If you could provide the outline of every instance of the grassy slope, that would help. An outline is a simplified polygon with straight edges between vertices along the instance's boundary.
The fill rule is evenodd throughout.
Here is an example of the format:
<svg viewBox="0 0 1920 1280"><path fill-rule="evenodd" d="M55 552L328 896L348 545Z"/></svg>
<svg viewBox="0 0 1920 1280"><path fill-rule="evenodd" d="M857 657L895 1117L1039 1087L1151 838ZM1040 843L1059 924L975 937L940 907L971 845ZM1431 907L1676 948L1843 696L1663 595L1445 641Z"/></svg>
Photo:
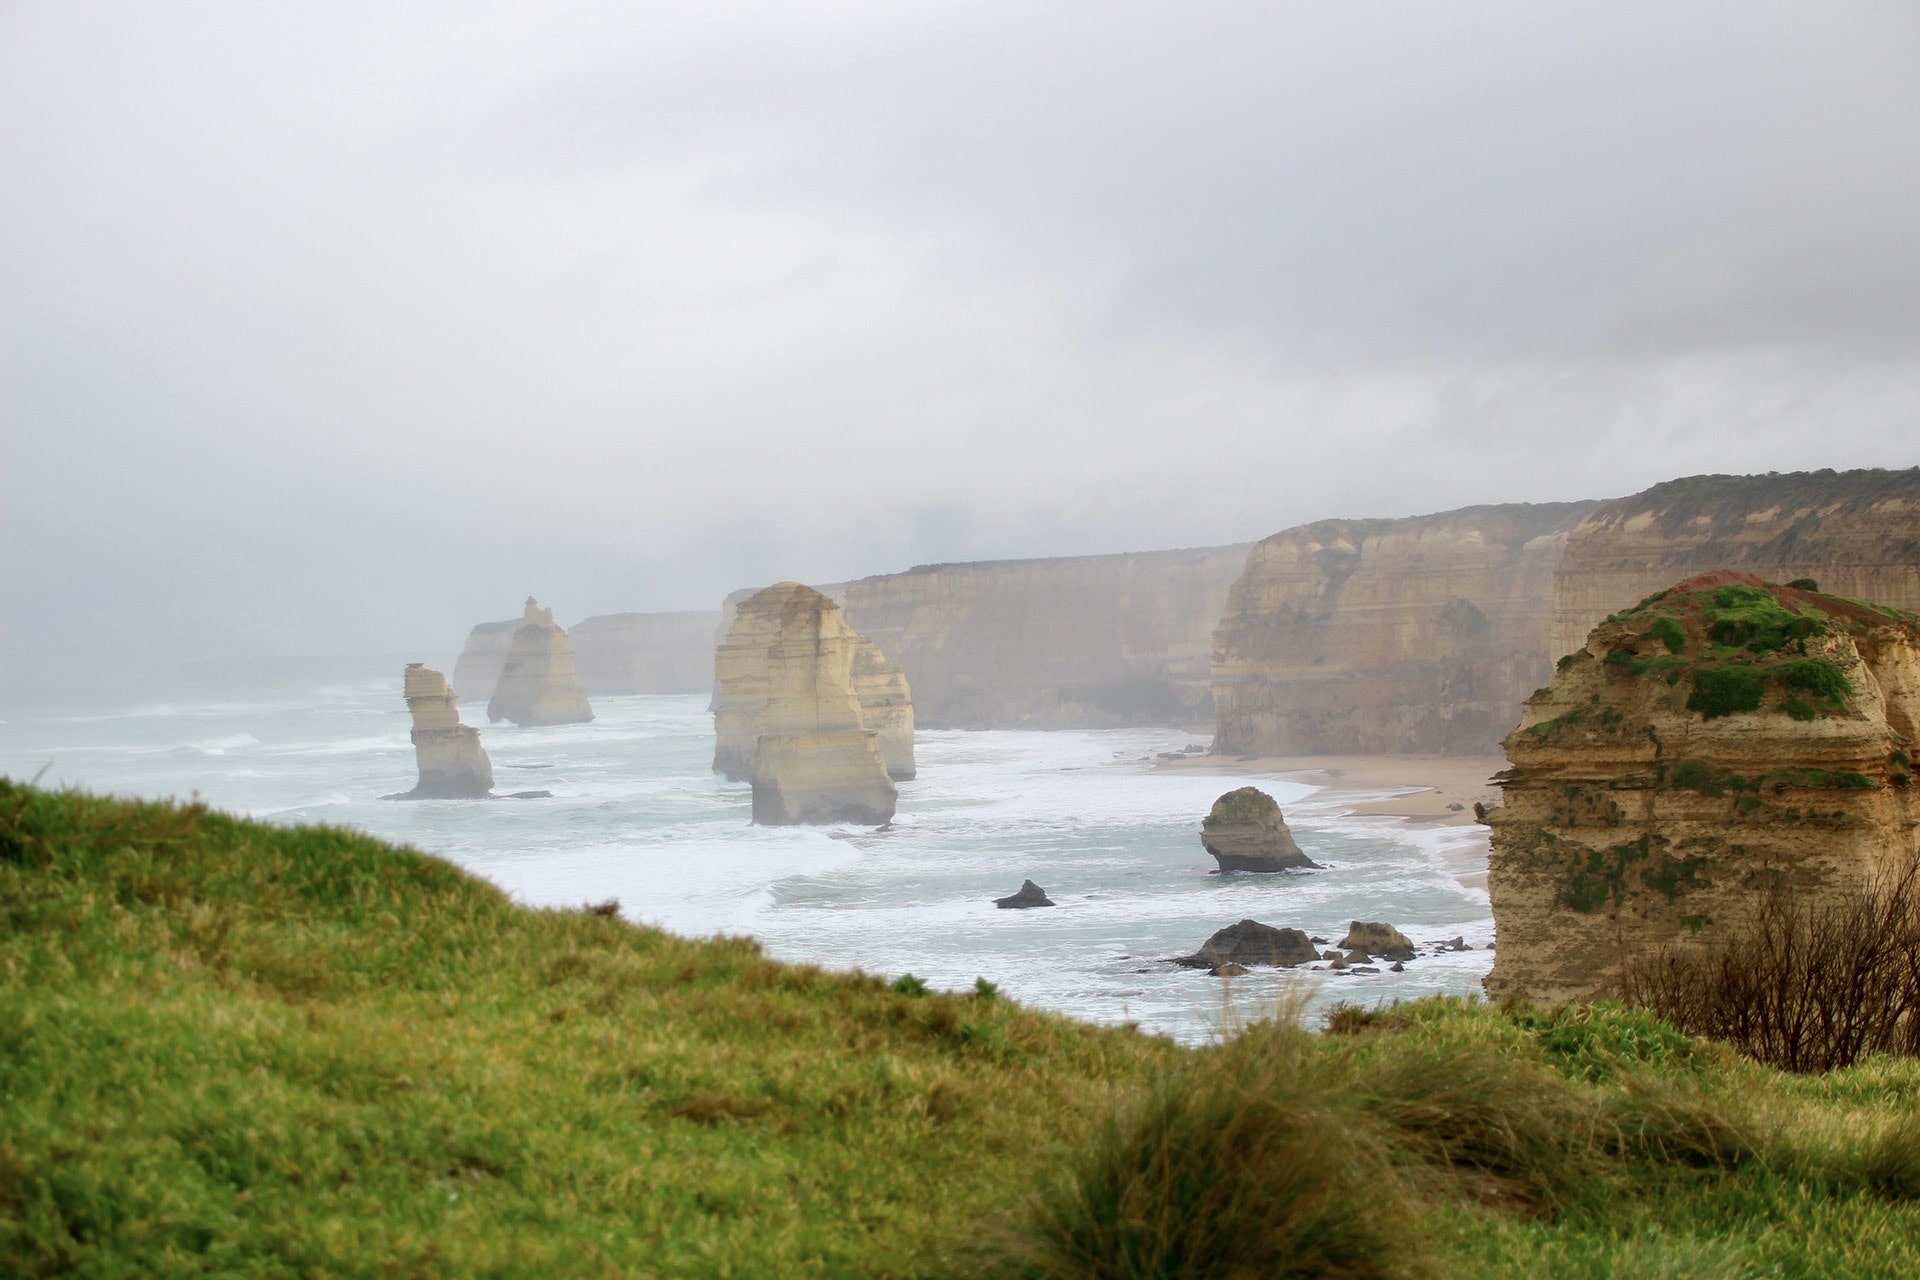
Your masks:
<svg viewBox="0 0 1920 1280"><path fill-rule="evenodd" d="M1210 1060L1149 1036L1085 1026L976 996L899 994L875 979L771 963L748 942L691 942L588 913L528 911L440 861L336 830L272 828L194 809L51 795L0 781L0 1273L119 1275L952 1275L969 1241L1016 1218L1045 1153L1077 1142L1151 1082ZM1760 1101L1776 1134L1733 1172L1674 1163L1621 1163L1553 1219L1446 1198L1434 1205L1441 1272L1483 1275L1754 1274L1861 1276L1920 1274L1920 1209L1873 1194L1857 1170L1866 1142L1892 1113L1920 1111L1920 1068L1881 1061L1832 1077L1794 1081L1675 1042L1630 1017L1581 1027L1433 1001L1361 1039L1375 1055L1439 1043L1495 1044L1514 1058L1548 1065L1578 1097L1603 1098L1650 1070L1688 1079L1732 1108Z"/></svg>

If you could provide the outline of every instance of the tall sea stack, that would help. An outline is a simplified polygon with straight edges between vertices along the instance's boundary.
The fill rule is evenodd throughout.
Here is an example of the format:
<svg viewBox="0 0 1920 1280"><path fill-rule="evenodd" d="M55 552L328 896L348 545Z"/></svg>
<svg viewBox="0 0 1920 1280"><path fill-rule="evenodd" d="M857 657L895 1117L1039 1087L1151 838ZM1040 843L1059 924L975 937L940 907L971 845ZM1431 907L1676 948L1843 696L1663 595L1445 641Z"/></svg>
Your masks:
<svg viewBox="0 0 1920 1280"><path fill-rule="evenodd" d="M725 640L716 653L715 770L733 779L753 782L754 821L769 824L852 822L879 824L891 820L898 794L889 775L888 758L910 772L912 719L904 678L886 674L884 657L845 623L836 604L816 590L791 581L764 589L741 603ZM867 723L860 698L856 667L874 692L896 689L904 704L883 705L876 718L895 740L890 751L883 747L881 732Z"/></svg>
<svg viewBox="0 0 1920 1280"><path fill-rule="evenodd" d="M1513 767L1501 776L1506 803L1493 811L1489 887L1499 950L1486 986L1492 996L1558 1001L1617 991L1627 964L1662 950L1720 942L1748 916L1761 886L1785 883L1810 907L1863 887L1920 854L1920 791L1913 786L1913 756L1920 717L1920 624L1912 613L1720 570L1684 581L1604 620L1526 705L1524 719L1503 744Z"/></svg>
<svg viewBox="0 0 1920 1280"><path fill-rule="evenodd" d="M415 746L419 778L415 789L396 798L480 798L489 795L494 781L489 757L481 746L477 729L460 723L455 693L442 673L415 662L405 669L404 693L412 718L411 740Z"/></svg>
<svg viewBox="0 0 1920 1280"><path fill-rule="evenodd" d="M590 722L595 717L576 675L572 649L565 631L554 623L551 609L542 609L533 597L527 598L521 623L515 631L494 693L488 704L489 721L509 720L520 726L542 726Z"/></svg>

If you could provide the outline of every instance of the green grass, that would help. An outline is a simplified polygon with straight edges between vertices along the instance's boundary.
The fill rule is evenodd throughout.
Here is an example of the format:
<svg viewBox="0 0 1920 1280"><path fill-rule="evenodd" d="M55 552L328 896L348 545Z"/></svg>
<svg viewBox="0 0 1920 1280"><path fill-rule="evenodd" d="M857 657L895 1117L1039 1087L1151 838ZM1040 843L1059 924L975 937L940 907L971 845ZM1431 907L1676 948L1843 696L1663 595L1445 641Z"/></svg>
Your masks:
<svg viewBox="0 0 1920 1280"><path fill-rule="evenodd" d="M1695 673L1693 690L1686 704L1690 710L1698 711L1707 719L1758 710L1762 704L1766 683L1764 673L1749 666L1729 664L1699 668Z"/></svg>
<svg viewBox="0 0 1920 1280"><path fill-rule="evenodd" d="M1616 1006L1538 1012L1435 999L1347 1018L1357 1035L1312 1036L1283 1017L1209 1050L1024 1010L984 980L966 993L771 962L748 940L689 941L589 911L530 911L439 860L335 829L276 829L186 806L133 804L0 784L0 1274L27 1276L1067 1276L1283 1274L1888 1276L1920 1273L1920 1063L1875 1059L1830 1077L1786 1078Z"/></svg>

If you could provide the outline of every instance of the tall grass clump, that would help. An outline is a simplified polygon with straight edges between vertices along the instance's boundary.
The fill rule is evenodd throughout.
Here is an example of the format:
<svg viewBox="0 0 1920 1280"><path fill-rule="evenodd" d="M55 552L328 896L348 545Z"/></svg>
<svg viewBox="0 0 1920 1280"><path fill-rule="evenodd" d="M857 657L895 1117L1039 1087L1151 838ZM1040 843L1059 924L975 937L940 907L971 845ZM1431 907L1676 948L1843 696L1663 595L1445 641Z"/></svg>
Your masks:
<svg viewBox="0 0 1920 1280"><path fill-rule="evenodd" d="M1782 880L1761 888L1747 919L1706 950L1668 949L1626 969L1625 993L1630 1003L1653 1011L1682 1031L1724 1041L1761 1063L1792 1072L1825 1072L1847 1066L1869 1054L1920 1055L1920 867L1912 862L1836 900L1808 901Z"/></svg>
<svg viewBox="0 0 1920 1280"><path fill-rule="evenodd" d="M1431 1273L1416 1238L1416 1216L1376 1129L1357 1120L1353 1099L1317 1061L1311 1038L1289 1017L1254 1027L1161 1080L1079 1144L1000 1245L1002 1274L1040 1280L1224 1280L1240 1277L1325 1277L1346 1280L1402 1280Z"/></svg>

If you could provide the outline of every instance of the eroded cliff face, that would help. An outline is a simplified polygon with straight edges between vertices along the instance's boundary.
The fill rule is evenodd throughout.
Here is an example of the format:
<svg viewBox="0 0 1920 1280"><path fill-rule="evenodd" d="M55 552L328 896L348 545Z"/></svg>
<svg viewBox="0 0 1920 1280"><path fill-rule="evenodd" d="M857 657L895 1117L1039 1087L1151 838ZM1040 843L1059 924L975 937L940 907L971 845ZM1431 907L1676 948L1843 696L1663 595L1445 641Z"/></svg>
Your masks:
<svg viewBox="0 0 1920 1280"><path fill-rule="evenodd" d="M903 704L877 703L874 716L894 738L887 749L896 763L912 768L912 706L904 680L869 641L848 626L838 606L824 594L797 583L780 583L743 599L715 658L715 770L732 779L752 781L756 823L890 821L897 795L883 750L881 732L867 722L859 693L862 683L875 698L900 694ZM896 736L905 728L904 751Z"/></svg>
<svg viewBox="0 0 1920 1280"><path fill-rule="evenodd" d="M488 707L489 721L509 720L523 727L591 722L593 713L576 675L572 649L565 631L554 623L551 609L543 609L529 596Z"/></svg>
<svg viewBox="0 0 1920 1280"><path fill-rule="evenodd" d="M1211 632L1249 549L1244 545L1124 554L934 565L821 588L841 603L850 624L873 641L897 664L911 684L917 722L931 728L1069 728L1206 724L1211 718Z"/></svg>
<svg viewBox="0 0 1920 1280"><path fill-rule="evenodd" d="M470 631L454 666L453 683L455 687L468 689L470 700L478 702L490 700L497 686L500 673L512 646L514 633L522 623L521 617L477 624Z"/></svg>
<svg viewBox="0 0 1920 1280"><path fill-rule="evenodd" d="M1897 471L1802 472L1759 476L1695 476L1664 483L1645 492L1601 505L1569 534L1566 551L1554 579L1555 613L1550 641L1553 656L1574 651L1606 616L1677 580L1716 568L1743 570L1782 582L1811 577L1823 591L1920 611L1920 468Z"/></svg>
<svg viewBox="0 0 1920 1280"><path fill-rule="evenodd" d="M1548 677L1552 582L1568 533L1596 504L1565 503L1479 507L1401 520L1325 521L1289 529L1254 545L1229 593L1212 641L1212 683L1217 722L1214 750L1224 754L1489 754L1518 712L1521 700Z"/></svg>
<svg viewBox="0 0 1920 1280"><path fill-rule="evenodd" d="M489 757L480 744L477 729L460 723L455 693L442 673L413 662L406 667L403 692L412 717L411 740L416 749L418 779L415 789L397 798L479 798L489 795L494 781Z"/></svg>
<svg viewBox="0 0 1920 1280"><path fill-rule="evenodd" d="M904 674L870 638L857 634L852 674L852 682L864 726L877 734L877 745L890 777L899 782L916 777L914 749L915 715L910 685Z"/></svg>
<svg viewBox="0 0 1920 1280"><path fill-rule="evenodd" d="M1521 725L1506 738L1505 804L1493 811L1489 888L1497 931L1496 963L1486 985L1491 996L1557 1001L1616 990L1625 962L1714 939L1741 920L1756 886L1781 875L1810 899L1848 891L1920 852L1920 819L1911 767L1920 709L1920 627L1911 615L1727 571L1692 578L1602 623L1528 702Z"/></svg>

